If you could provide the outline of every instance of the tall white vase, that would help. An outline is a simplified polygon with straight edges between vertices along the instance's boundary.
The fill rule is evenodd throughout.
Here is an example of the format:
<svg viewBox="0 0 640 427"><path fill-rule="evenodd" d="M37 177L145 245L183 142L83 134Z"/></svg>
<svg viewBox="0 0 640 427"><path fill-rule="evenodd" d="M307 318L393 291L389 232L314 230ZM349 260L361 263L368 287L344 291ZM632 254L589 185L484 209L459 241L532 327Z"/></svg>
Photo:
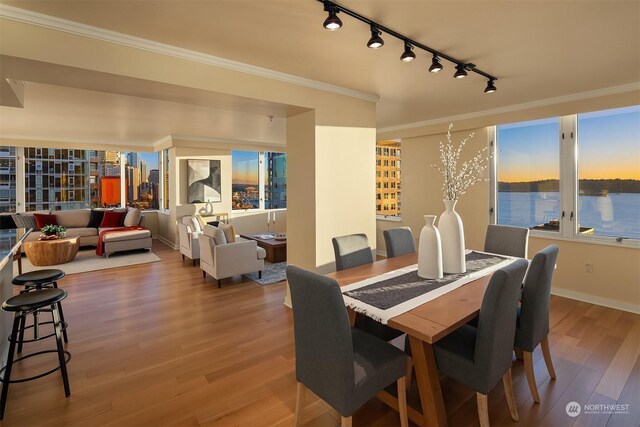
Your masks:
<svg viewBox="0 0 640 427"><path fill-rule="evenodd" d="M455 210L456 200L443 200L446 209L440 217L438 224L441 239L443 263L443 269L445 273L466 273L464 232L462 221L460 217Z"/></svg>
<svg viewBox="0 0 640 427"><path fill-rule="evenodd" d="M422 229L419 242L418 261L418 276L428 279L438 279L443 277L443 270L441 244L441 239L438 229L434 226L436 215L424 215L426 224Z"/></svg>

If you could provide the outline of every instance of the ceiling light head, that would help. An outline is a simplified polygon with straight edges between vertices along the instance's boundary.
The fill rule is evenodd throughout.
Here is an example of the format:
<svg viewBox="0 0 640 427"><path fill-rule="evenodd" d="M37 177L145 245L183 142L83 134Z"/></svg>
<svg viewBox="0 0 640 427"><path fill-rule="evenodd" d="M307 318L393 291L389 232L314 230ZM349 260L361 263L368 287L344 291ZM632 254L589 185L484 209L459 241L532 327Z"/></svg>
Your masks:
<svg viewBox="0 0 640 427"><path fill-rule="evenodd" d="M438 56L437 55L433 55L432 62L432 64L429 69L429 72L433 73L437 73L441 71L442 71L443 67Z"/></svg>
<svg viewBox="0 0 640 427"><path fill-rule="evenodd" d="M456 71L454 75L455 78L460 79L461 79L467 76L468 74L463 64L458 64L456 67Z"/></svg>
<svg viewBox="0 0 640 427"><path fill-rule="evenodd" d="M371 37L366 46L372 49L377 49L381 48L384 44L384 40L380 37L381 33L378 28L377 25L372 24L371 27Z"/></svg>
<svg viewBox="0 0 640 427"><path fill-rule="evenodd" d="M487 83L487 85L484 91L484 93L492 93L496 91L497 89L495 85L494 84L495 79L489 79Z"/></svg>
<svg viewBox="0 0 640 427"><path fill-rule="evenodd" d="M324 28L330 31L334 31L340 29L342 26L342 22L337 15L339 11L335 5L328 1L325 1L324 6L324 10L328 12L328 16L325 20L323 24Z"/></svg>
<svg viewBox="0 0 640 427"><path fill-rule="evenodd" d="M415 60L416 56L414 52L412 51L413 47L411 43L407 41L405 41L405 48L400 58L401 61L406 62L410 62L414 60Z"/></svg>

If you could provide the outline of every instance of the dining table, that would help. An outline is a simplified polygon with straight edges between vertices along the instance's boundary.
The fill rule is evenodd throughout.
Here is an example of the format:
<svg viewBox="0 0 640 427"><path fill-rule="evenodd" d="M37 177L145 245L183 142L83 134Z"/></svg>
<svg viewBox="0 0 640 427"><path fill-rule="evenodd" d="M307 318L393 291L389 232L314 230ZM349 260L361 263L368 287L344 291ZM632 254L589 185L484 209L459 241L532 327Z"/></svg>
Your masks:
<svg viewBox="0 0 640 427"><path fill-rule="evenodd" d="M411 347L414 366L421 404L421 411L408 407L408 417L415 423L421 426L447 426L447 419L433 347L436 342L466 323L477 317L492 273L489 273L430 301L389 319L387 325L408 335ZM405 267L417 264L419 258L415 252L397 257L382 259L372 263L331 273L327 276L335 279L341 287L345 286ZM383 391L377 396L397 411L397 399ZM353 310L349 309L349 319L353 324L356 314Z"/></svg>

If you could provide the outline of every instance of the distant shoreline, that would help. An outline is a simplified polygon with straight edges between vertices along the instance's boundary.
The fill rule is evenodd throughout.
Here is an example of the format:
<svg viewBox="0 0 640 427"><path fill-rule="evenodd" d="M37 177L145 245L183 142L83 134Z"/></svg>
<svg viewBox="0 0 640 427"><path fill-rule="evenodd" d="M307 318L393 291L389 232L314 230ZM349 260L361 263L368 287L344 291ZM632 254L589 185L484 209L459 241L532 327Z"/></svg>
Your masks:
<svg viewBox="0 0 640 427"><path fill-rule="evenodd" d="M579 181L579 190L586 195L595 195L611 193L640 193L640 180L630 179L583 179ZM498 192L559 192L559 180L543 180L523 182L498 182Z"/></svg>

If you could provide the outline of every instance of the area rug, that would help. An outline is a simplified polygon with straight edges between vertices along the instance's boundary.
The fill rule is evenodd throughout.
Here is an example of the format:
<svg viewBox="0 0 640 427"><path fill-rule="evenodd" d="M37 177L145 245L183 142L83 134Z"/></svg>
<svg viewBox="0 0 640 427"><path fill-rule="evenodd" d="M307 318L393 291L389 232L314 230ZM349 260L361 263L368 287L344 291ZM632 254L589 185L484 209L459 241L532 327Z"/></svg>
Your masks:
<svg viewBox="0 0 640 427"><path fill-rule="evenodd" d="M41 269L56 268L64 271L66 275L70 274L101 270L160 261L160 258L151 252L146 250L123 252L117 252L111 255L107 258L97 256L94 249L81 249L72 262L58 265L46 266L33 266L28 259L23 254L22 261L22 267L23 273ZM18 264L14 261L14 275L18 275Z"/></svg>
<svg viewBox="0 0 640 427"><path fill-rule="evenodd" d="M267 285L279 282L286 280L286 269L287 263L285 262L276 263L272 264L272 263L265 262L264 268L262 272L262 278L260 279L257 277L259 276L258 272L243 274L243 278L244 277L253 281L261 285Z"/></svg>

